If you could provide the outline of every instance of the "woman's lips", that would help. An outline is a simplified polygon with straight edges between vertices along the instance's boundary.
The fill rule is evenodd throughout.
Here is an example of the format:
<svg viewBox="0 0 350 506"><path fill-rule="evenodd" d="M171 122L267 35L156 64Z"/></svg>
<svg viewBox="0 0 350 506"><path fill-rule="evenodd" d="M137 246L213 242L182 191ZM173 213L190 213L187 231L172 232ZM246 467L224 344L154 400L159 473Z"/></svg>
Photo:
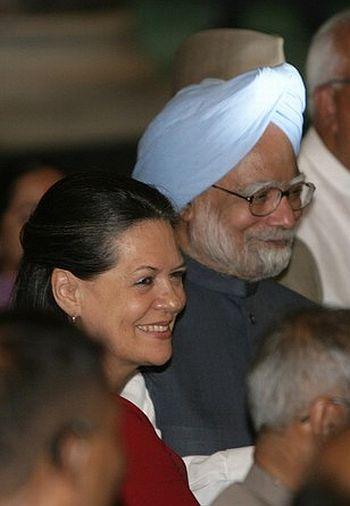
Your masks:
<svg viewBox="0 0 350 506"><path fill-rule="evenodd" d="M165 339L171 337L171 322L166 322L168 323L163 322L159 323L145 324L140 324L136 325L137 328L143 332L153 337L155 337Z"/></svg>

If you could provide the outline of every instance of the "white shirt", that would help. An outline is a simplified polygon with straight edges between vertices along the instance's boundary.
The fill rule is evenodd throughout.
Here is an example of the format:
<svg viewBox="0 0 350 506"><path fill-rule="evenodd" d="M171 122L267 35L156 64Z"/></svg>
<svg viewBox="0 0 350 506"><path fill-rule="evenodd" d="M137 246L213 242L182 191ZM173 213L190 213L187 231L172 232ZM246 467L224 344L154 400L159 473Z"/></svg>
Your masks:
<svg viewBox="0 0 350 506"><path fill-rule="evenodd" d="M323 292L323 301L326 305L335 306L350 307L350 171L345 168L324 145L315 130L311 128L306 135L303 141L298 163L301 172L305 173L307 180L313 182L316 187L313 201L305 213L297 234L309 247L316 261L321 280Z"/></svg>
<svg viewBox="0 0 350 506"><path fill-rule="evenodd" d="M220 451L208 456L187 456L183 458L187 468L190 487L197 499L199 503L203 506L209 505L218 495L221 491L234 482L243 480L246 476L253 461L253 446L231 449ZM142 374L136 374L126 385L121 394L123 396L138 406L149 418L160 438L162 433L156 428L155 421L155 412L153 403L148 393Z"/></svg>

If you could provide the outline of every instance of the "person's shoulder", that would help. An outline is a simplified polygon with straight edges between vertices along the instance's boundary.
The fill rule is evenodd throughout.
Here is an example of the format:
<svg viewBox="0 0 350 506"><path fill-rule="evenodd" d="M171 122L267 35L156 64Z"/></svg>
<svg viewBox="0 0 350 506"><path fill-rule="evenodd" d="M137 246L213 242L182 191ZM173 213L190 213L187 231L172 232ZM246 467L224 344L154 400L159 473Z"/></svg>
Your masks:
<svg viewBox="0 0 350 506"><path fill-rule="evenodd" d="M121 396L119 396L120 427L124 440L129 441L133 444L137 441L144 442L148 441L149 443L153 442L154 444L158 445L160 441L156 433L152 424L145 414L133 403Z"/></svg>
<svg viewBox="0 0 350 506"><path fill-rule="evenodd" d="M316 305L314 302L293 290L279 283L273 279L262 280L259 284L259 293L261 297L268 297L270 301L272 301L279 305L290 305L292 308L299 309L310 307L315 307Z"/></svg>
<svg viewBox="0 0 350 506"><path fill-rule="evenodd" d="M234 504L236 506L261 506L266 503L264 503L247 488L244 482L240 483L234 483L221 493L218 497L212 504L212 506L229 506Z"/></svg>
<svg viewBox="0 0 350 506"><path fill-rule="evenodd" d="M134 458L136 454L139 458L145 454L146 449L153 458L158 462L163 459L168 456L171 452L157 435L151 423L143 412L131 402L121 396L119 397L120 415L120 428L127 452L130 455Z"/></svg>
<svg viewBox="0 0 350 506"><path fill-rule="evenodd" d="M153 431L153 426L144 413L133 403L127 399L121 396L118 396L118 402L120 407L121 415L122 422L126 424L126 425L130 422L138 423L144 425L149 425Z"/></svg>

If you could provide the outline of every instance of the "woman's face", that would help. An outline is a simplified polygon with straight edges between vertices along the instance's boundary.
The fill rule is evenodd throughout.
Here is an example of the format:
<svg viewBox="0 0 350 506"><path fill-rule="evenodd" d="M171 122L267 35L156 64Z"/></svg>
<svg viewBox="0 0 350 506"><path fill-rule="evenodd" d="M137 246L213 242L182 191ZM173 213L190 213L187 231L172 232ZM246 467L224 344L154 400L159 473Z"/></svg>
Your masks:
<svg viewBox="0 0 350 506"><path fill-rule="evenodd" d="M170 358L172 351L171 336L176 316L184 308L185 300L182 279L185 269L183 261L175 242L173 231L170 225L161 220L148 220L134 226L122 234L116 243L117 265L93 280L80 281L80 316L83 327L89 332L99 337L106 345L109 352L109 358L113 368L118 366L119 374L126 376L140 365L162 365Z"/></svg>

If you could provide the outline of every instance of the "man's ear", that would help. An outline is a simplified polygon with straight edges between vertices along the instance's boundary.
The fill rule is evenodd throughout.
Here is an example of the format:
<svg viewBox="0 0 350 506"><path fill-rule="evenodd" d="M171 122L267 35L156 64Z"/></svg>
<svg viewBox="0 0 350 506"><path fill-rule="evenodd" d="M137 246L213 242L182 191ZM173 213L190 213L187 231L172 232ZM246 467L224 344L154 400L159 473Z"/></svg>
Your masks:
<svg viewBox="0 0 350 506"><path fill-rule="evenodd" d="M316 399L310 408L309 414L310 424L313 432L316 437L320 437L322 439L326 439L332 435L335 435L343 429L348 415L346 407L342 404L333 402L332 398L324 396Z"/></svg>
<svg viewBox="0 0 350 506"><path fill-rule="evenodd" d="M57 304L66 314L72 317L80 315L80 286L79 279L69 271L63 269L55 268L52 273L51 278L52 293Z"/></svg>
<svg viewBox="0 0 350 506"><path fill-rule="evenodd" d="M84 478L91 459L92 446L90 437L88 435L84 436L72 431L67 430L60 434L55 443L52 456L55 467L61 471L69 480L71 482L76 484Z"/></svg>
<svg viewBox="0 0 350 506"><path fill-rule="evenodd" d="M315 90L313 95L314 107L314 121L317 126L317 129L327 132L332 134L336 133L338 128L337 119L337 108L335 98L335 89L331 86L321 86Z"/></svg>
<svg viewBox="0 0 350 506"><path fill-rule="evenodd" d="M193 216L193 206L191 202L186 205L186 206L180 213L180 217L184 222L188 222L192 220Z"/></svg>

